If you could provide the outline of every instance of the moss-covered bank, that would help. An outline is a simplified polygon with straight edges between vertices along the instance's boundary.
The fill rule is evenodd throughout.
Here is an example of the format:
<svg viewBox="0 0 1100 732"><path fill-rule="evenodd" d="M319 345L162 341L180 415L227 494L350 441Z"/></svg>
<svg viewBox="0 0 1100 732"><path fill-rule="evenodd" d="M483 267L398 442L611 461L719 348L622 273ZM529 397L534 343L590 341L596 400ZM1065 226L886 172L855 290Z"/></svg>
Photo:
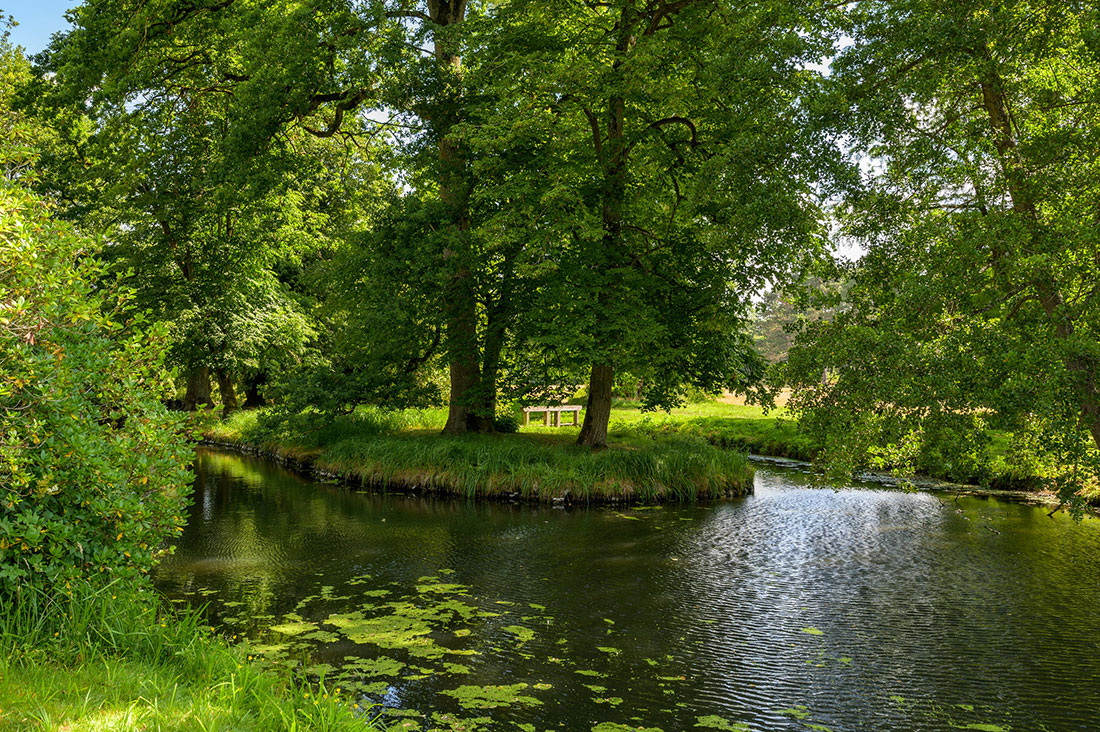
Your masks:
<svg viewBox="0 0 1100 732"><path fill-rule="evenodd" d="M566 432L449 436L440 436L435 428L409 422L408 416L392 417L367 409L315 428L265 422L260 413L241 413L209 427L204 434L208 443L273 457L303 472L358 483L370 488L540 502L590 503L687 501L744 495L752 491L753 469L744 453L716 448L699 437L676 435L651 435L635 430L612 430L608 449L595 452L571 445L572 436Z"/></svg>

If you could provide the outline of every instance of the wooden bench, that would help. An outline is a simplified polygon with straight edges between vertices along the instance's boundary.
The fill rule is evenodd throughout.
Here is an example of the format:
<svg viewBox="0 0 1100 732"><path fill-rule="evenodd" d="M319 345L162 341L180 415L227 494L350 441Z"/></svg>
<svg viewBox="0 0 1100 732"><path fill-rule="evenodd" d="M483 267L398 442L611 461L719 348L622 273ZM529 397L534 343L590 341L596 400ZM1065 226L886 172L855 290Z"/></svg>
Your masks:
<svg viewBox="0 0 1100 732"><path fill-rule="evenodd" d="M561 421L561 413L567 412L572 414L572 421L568 426L577 426L579 423L579 417L582 407L578 405L565 405L551 406L548 405L544 406L534 406L524 407L524 426L530 424L530 415L534 412L542 412L544 415L543 423L547 426L553 426L558 427L562 426Z"/></svg>

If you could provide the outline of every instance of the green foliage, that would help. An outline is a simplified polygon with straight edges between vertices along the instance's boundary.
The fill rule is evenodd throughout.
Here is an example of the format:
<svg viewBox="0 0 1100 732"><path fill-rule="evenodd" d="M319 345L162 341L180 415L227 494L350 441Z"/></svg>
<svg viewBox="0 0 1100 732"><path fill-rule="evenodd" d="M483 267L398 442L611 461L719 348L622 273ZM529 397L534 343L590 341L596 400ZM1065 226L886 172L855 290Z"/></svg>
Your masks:
<svg viewBox="0 0 1100 732"><path fill-rule="evenodd" d="M837 16L853 42L834 62L830 85L835 114L857 155L874 157L862 182L848 185L841 210L846 233L867 248L867 254L851 272L850 309L831 322L808 325L781 375L799 391L791 405L805 427L823 446L822 457L840 476L867 464L871 447L887 448L902 471L940 460L981 480L982 431L988 426L1013 432L1037 431L1041 462L1054 467L1047 482L1066 502L1097 476L1100 462L1100 298L1095 297L1100 189L1100 61L1095 46L1096 9L1080 3L912 2L862 2Z"/></svg>
<svg viewBox="0 0 1100 732"><path fill-rule="evenodd" d="M493 421L493 427L495 432L504 433L513 433L518 432L520 424L519 420L515 414L510 413L498 412Z"/></svg>
<svg viewBox="0 0 1100 732"><path fill-rule="evenodd" d="M77 10L86 26L56 41L42 61L56 76L29 89L38 115L57 124L67 114L79 114L87 124L64 136L66 153L80 157L80 165L67 165L55 155L47 188L67 194L58 197L67 215L80 218L83 228L104 232L114 243L102 255L136 292L139 304L170 329L169 363L183 375L208 382L207 371L218 375L227 407L234 406L230 387L239 378L270 377L301 365L316 338L313 295L305 281L307 265L333 245L333 236L366 219L364 199L376 191L377 167L364 161L365 146L318 138L300 129L284 129L243 146L237 126L240 99L224 92L222 72L195 62L163 78L156 65L171 62L158 55L156 42L123 68L100 65L112 53L126 53L134 39L112 27L108 38L101 38L96 10L107 16L120 10L116 3ZM188 408L206 397L197 392L188 396Z"/></svg>
<svg viewBox="0 0 1100 732"><path fill-rule="evenodd" d="M592 362L629 369L646 382L644 399L650 408L677 405L687 389L707 390L742 382L761 370L745 334L750 293L765 282L796 276L823 246L814 176L834 155L808 120L818 75L805 69L830 47L815 18L790 4L766 2L747 8L719 0L657 5L625 0L591 6L574 3L429 3L425 14L402 2L373 1L359 4L227 3L208 8L103 1L76 9L75 30L51 48L47 61L68 104L88 103L104 159L100 174L125 222L119 254L175 329L174 363L220 370L270 366L283 372L281 398L292 411L311 406L335 413L359 405L442 404L433 375L444 361L453 367L456 417L451 429L489 429L500 385L511 398L541 400L582 380ZM296 231L337 244L314 250L323 263L308 289L263 277L286 234ZM383 185L372 185L366 154L383 158L394 175ZM340 166L340 143L358 163Z"/></svg>
<svg viewBox="0 0 1100 732"><path fill-rule="evenodd" d="M772 289L762 296L751 327L755 347L764 359L770 363L784 362L798 331L808 322L831 319L835 313L844 309L843 294L847 288L815 279L802 283L793 284L781 289Z"/></svg>
<svg viewBox="0 0 1100 732"><path fill-rule="evenodd" d="M815 88L814 74L797 72L798 60L818 55L827 43L795 9L763 2L748 9L719 2L648 5L625 0L596 6L566 2L501 4L484 24L492 29L483 40L496 63L473 70L470 83L493 94L462 132L477 157L474 199L487 209L486 228L514 237L522 230L517 268L528 280L520 290L525 303L511 328L515 345L506 386L514 394L540 401L548 385L576 384L587 377L590 364L607 364L645 383L638 396L652 409L681 404L687 390L710 390L742 383L761 370L745 335L750 293L768 281L796 276L822 245L811 181L827 165L829 151L802 117L797 101ZM501 65L523 71L502 75Z"/></svg>
<svg viewBox="0 0 1100 732"><path fill-rule="evenodd" d="M101 278L103 267L94 257L92 242L51 217L49 204L10 180L0 180L0 593L28 587L65 587L92 574L133 577L150 569L165 539L174 536L183 521L181 514L190 481L190 452L179 418L169 415L159 401L166 335L164 328L146 328L142 316L130 310L132 294ZM0 129L0 156L11 158L10 136Z"/></svg>

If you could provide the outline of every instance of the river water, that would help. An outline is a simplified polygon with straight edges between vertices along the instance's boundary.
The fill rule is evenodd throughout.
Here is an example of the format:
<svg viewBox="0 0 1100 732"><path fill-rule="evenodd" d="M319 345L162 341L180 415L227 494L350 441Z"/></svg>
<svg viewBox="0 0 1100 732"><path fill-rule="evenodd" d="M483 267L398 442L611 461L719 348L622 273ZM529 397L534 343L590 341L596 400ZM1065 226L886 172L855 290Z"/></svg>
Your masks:
<svg viewBox="0 0 1100 732"><path fill-rule="evenodd" d="M490 730L742 730L1037 731L1100 730L1100 520L1078 522L1025 504L860 485L837 491L812 487L796 469L758 467L754 495L732 501L691 506L579 510L370 494L301 479L271 463L207 449L200 451L193 505L177 551L158 568L157 584L175 603L204 605L211 622L277 664L294 666L361 705L383 704L396 729Z"/></svg>

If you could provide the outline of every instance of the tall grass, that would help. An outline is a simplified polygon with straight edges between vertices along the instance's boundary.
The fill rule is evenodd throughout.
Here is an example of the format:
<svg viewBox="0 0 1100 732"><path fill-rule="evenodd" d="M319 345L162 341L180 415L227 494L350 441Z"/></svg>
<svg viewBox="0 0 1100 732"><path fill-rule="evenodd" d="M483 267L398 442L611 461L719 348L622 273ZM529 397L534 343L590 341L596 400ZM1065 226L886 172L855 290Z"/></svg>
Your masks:
<svg viewBox="0 0 1100 732"><path fill-rule="evenodd" d="M688 417L665 415L621 419L620 428L637 431L655 437L665 434L699 437L720 448L771 456L792 458L809 461L815 458L819 448L809 436L799 430L795 421L778 416L764 416L762 412L752 407L738 408L749 413L741 416L727 416L711 415Z"/></svg>
<svg viewBox="0 0 1100 732"><path fill-rule="evenodd" d="M613 499L652 501L672 500L685 501L742 494L751 489L752 470L743 454L717 449L700 440L684 439L647 440L596 452L575 446L549 443L521 435L467 435L459 438L430 435L390 435L368 440L341 440L329 446L317 460L318 467L356 477L365 483L385 487L412 487L462 494L466 496L516 494L524 498L546 501L561 497L583 502Z"/></svg>
<svg viewBox="0 0 1100 732"><path fill-rule="evenodd" d="M361 410L303 431L301 422L274 423L259 413L236 415L206 432L212 441L249 445L277 455L308 460L322 470L343 475L375 487L425 490L471 496L517 495L533 500L567 499L586 503L606 500L683 501L743 494L751 490L753 471L743 453L717 449L698 437L650 433L637 429L617 429L611 433L612 447L598 452L573 446L569 430L526 430L520 434L445 436L437 434L446 418L442 410L422 412L385 412Z"/></svg>
<svg viewBox="0 0 1100 732"><path fill-rule="evenodd" d="M12 597L0 597L4 605L0 618L0 729L130 730L149 729L196 730L312 730L339 732L376 728L364 714L356 714L353 700L339 699L325 689L312 688L266 668L216 637L195 612L178 612L161 607L159 596L146 586L136 589L113 584L75 588L72 596L52 596L30 588Z"/></svg>

